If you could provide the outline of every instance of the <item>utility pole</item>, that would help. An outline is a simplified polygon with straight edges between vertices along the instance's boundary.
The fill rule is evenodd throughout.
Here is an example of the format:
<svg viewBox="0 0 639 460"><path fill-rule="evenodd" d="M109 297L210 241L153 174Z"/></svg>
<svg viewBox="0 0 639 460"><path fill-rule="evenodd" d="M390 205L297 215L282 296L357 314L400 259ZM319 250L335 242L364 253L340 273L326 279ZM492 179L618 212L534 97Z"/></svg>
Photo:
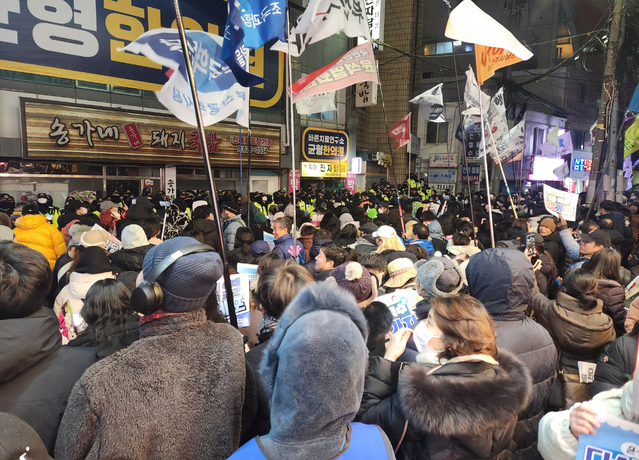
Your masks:
<svg viewBox="0 0 639 460"><path fill-rule="evenodd" d="M600 175L601 159L604 140L606 136L606 120L608 112L608 107L610 103L610 95L613 94L613 90L620 32L622 5L622 0L614 0L613 10L611 20L610 35L607 48L599 111L597 120L595 142L593 147L592 164L586 202L587 204L591 204L596 199L595 194L599 173ZM603 175L609 172L604 170Z"/></svg>

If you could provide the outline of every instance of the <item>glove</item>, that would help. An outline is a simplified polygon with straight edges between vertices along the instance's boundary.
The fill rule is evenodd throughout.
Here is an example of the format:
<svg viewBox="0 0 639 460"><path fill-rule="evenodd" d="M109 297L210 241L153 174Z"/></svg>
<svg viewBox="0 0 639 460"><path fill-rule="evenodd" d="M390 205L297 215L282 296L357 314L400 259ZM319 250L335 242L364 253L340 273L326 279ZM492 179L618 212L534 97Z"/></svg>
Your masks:
<svg viewBox="0 0 639 460"><path fill-rule="evenodd" d="M555 220L558 232L564 230L568 228L568 225L565 219L560 215L558 215L558 216Z"/></svg>

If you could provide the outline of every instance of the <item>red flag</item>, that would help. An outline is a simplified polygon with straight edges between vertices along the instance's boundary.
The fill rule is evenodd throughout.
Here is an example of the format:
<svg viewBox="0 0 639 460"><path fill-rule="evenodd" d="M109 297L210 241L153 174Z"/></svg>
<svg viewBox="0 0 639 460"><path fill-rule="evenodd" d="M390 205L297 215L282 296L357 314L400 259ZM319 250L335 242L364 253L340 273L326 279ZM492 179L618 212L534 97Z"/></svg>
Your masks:
<svg viewBox="0 0 639 460"><path fill-rule="evenodd" d="M389 135L396 140L396 145L392 147L393 150L397 149L410 142L410 130L411 112L404 117L395 125L390 129Z"/></svg>

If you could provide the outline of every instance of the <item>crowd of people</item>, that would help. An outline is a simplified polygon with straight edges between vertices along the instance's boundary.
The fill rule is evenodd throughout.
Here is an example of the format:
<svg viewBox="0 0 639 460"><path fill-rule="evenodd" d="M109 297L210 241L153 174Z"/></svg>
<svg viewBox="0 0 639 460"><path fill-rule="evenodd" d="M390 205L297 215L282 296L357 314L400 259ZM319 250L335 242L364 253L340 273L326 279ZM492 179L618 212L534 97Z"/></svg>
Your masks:
<svg viewBox="0 0 639 460"><path fill-rule="evenodd" d="M638 421L631 410L639 331L639 301L627 297L625 288L639 272L639 197L628 195L626 204L603 200L594 210L580 205L574 222L549 214L538 191L516 196L438 193L410 180L398 188L384 181L363 192L310 190L242 195L236 191L218 192L216 210L206 193L180 192L174 200L148 191L135 198L129 191L88 202L69 197L62 210L54 207L50 196L39 194L36 202L15 202L9 194L0 196L0 448L11 459L228 459L574 459L579 436L596 432L598 413ZM219 307L216 286L224 271L223 251L233 274L240 264L256 265L257 279L251 282L250 324L235 330Z"/></svg>

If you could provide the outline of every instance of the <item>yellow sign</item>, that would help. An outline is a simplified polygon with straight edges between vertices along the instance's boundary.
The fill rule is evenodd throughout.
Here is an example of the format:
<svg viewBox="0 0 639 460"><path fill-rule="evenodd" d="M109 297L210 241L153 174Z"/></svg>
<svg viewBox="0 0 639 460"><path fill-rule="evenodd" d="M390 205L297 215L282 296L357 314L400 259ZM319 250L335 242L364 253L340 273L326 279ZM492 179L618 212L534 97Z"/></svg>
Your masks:
<svg viewBox="0 0 639 460"><path fill-rule="evenodd" d="M523 61L512 53L502 48L482 46L484 45L475 44L475 50L477 73L477 80L480 86L488 79L493 76L496 70Z"/></svg>
<svg viewBox="0 0 639 460"><path fill-rule="evenodd" d="M329 178L338 178L342 177L345 178L347 174L347 163L345 162L338 164L314 162L302 162L302 177Z"/></svg>

